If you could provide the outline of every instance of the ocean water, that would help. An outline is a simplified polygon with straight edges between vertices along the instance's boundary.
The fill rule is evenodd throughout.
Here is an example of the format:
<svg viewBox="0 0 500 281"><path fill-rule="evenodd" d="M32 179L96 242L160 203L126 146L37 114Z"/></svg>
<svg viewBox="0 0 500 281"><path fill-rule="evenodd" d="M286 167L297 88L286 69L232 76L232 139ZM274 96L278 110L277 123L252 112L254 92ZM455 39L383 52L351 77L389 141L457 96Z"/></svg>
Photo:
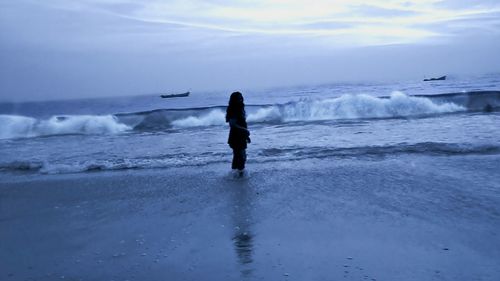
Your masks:
<svg viewBox="0 0 500 281"><path fill-rule="evenodd" d="M287 87L258 91L243 91L252 141L248 149L248 167L265 162L276 162L323 158L341 159L348 158L372 160L410 154L443 156L466 155L500 155L500 75L486 75L478 77L451 77L447 80L428 82L416 81L393 83L343 83L296 87ZM81 173L128 169L167 169L171 167L204 165L227 162L230 170L231 151L227 144L228 126L224 121L225 107L231 92L192 92L189 97L161 99L158 95L93 99L16 103L0 102L0 174L5 177L15 177L21 174L38 174Z"/></svg>

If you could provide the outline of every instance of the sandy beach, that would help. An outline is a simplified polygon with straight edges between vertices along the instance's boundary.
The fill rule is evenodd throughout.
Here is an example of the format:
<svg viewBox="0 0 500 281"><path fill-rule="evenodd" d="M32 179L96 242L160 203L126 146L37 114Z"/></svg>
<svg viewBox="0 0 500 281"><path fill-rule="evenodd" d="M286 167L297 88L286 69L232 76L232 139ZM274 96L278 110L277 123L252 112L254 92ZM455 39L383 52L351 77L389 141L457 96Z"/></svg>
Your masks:
<svg viewBox="0 0 500 281"><path fill-rule="evenodd" d="M500 281L500 19L500 0L372 1L284 1L268 0L250 1L78 0L70 1L0 0L0 281L412 281ZM237 170L246 170L241 178Z"/></svg>
<svg viewBox="0 0 500 281"><path fill-rule="evenodd" d="M247 179L233 179L228 172L227 163L174 169L136 170L60 175L30 175L7 177L0 180L0 258L2 262L0 276L2 280L498 280L500 276L500 218L500 175L498 171L499 156L463 156L441 157L407 155L394 158L290 161L281 163L272 162L251 166ZM477 178L491 184L477 186Z"/></svg>

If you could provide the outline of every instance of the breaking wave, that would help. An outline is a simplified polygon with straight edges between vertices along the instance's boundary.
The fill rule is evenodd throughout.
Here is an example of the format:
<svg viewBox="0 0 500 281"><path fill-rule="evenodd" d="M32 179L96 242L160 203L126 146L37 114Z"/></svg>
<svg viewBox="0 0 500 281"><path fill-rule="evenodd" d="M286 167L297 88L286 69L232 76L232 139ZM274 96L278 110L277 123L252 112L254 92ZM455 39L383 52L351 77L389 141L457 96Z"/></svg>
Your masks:
<svg viewBox="0 0 500 281"><path fill-rule="evenodd" d="M397 91L386 97L376 97L368 95L344 95L336 98L322 99L304 99L283 104L263 105L247 105L247 119L249 123L283 123L301 121L312 121L354 119L381 118L416 117L448 113L497 108L500 106L500 91L457 93L428 96L409 96ZM115 134L128 131L162 131L168 129L180 129L187 128L225 125L225 106L179 109L159 109L150 111L101 115L77 115L55 116L43 120L25 116L7 115L0 115L0 139L24 138L53 135L78 134Z"/></svg>
<svg viewBox="0 0 500 281"><path fill-rule="evenodd" d="M225 121L225 114L221 109L216 109L211 111L207 114L203 116L198 117L194 116L191 116L177 120L174 120L172 123L173 127L180 127L178 128L191 127L209 126L218 125L224 125Z"/></svg>
<svg viewBox="0 0 500 281"><path fill-rule="evenodd" d="M116 117L111 115L97 116L88 115L72 116L54 116L45 120L41 120L29 117L12 115L0 115L0 139L20 138L55 135L78 134L114 134L133 129L127 125L120 123Z"/></svg>
<svg viewBox="0 0 500 281"><path fill-rule="evenodd" d="M433 103L430 99L421 97L411 97L399 92L395 92L388 98L382 98L365 95L344 95L337 98L321 100L302 100L298 102L286 104L280 107L272 107L260 109L254 114L250 114L248 118L251 121L256 121L278 119L285 121L308 121L325 120L348 119L371 118L385 118L415 116L463 111L465 108L453 103L447 103L439 104Z"/></svg>
<svg viewBox="0 0 500 281"><path fill-rule="evenodd" d="M408 96L399 92L395 92L389 97L375 97L367 95L346 95L336 98L318 100L314 99L303 99L299 101L284 104L252 106L247 106L247 121L253 123L264 123L269 122L282 123L298 121L312 121L371 118L385 118L419 116L465 111L466 107L450 102L435 103L430 98ZM178 110L156 110L149 112L122 114L118 115L120 120L137 129L178 128L184 128L221 125L225 125L225 107L213 107L209 108Z"/></svg>

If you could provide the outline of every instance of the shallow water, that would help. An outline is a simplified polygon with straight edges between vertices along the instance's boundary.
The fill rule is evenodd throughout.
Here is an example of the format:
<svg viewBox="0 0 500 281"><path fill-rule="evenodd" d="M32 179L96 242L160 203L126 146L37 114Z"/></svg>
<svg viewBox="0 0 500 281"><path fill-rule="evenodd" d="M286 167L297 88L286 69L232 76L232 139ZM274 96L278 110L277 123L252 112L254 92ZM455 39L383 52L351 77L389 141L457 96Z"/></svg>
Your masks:
<svg viewBox="0 0 500 281"><path fill-rule="evenodd" d="M466 155L444 156L399 154L377 159L309 159L252 164L249 178L235 179L229 176L226 163L166 169L128 170L41 176L33 173L12 179L0 178L2 209L0 213L0 238L5 242L0 255L5 261L5 275L14 280L46 280L63 279L104 280L161 280L167 278L190 280L214 279L249 280L275 279L320 280L498 280L500 252L498 237L500 220L498 155Z"/></svg>
<svg viewBox="0 0 500 281"><path fill-rule="evenodd" d="M427 83L421 82L383 84L339 84L245 92L247 114L252 140L248 150L248 160L250 167L252 163L295 160L313 158L377 158L403 154L442 155L500 154L500 111L500 93L463 93L472 90L500 90L500 77L492 75L466 79L462 78ZM196 166L230 161L231 152L227 145L228 125L223 121L228 92L194 93L188 98L162 99L157 96L142 96L125 98L0 104L0 174L16 176L20 173L74 173L105 170L164 168L184 166ZM492 112L483 112L486 105L492 106ZM459 93L450 95L437 95L443 93Z"/></svg>

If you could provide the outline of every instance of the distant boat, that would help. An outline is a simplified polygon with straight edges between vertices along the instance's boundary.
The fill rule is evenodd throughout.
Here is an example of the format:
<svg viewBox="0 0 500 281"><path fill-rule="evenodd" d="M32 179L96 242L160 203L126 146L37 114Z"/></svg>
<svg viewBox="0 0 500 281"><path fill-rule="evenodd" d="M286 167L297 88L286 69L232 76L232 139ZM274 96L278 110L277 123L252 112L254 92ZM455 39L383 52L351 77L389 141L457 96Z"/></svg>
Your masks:
<svg viewBox="0 0 500 281"><path fill-rule="evenodd" d="M170 98L181 97L185 97L189 96L190 92L184 92L186 93L175 94L171 94L161 95L161 98Z"/></svg>
<svg viewBox="0 0 500 281"><path fill-rule="evenodd" d="M435 81L442 80L446 80L446 76L447 75L436 78L425 79L422 81Z"/></svg>

